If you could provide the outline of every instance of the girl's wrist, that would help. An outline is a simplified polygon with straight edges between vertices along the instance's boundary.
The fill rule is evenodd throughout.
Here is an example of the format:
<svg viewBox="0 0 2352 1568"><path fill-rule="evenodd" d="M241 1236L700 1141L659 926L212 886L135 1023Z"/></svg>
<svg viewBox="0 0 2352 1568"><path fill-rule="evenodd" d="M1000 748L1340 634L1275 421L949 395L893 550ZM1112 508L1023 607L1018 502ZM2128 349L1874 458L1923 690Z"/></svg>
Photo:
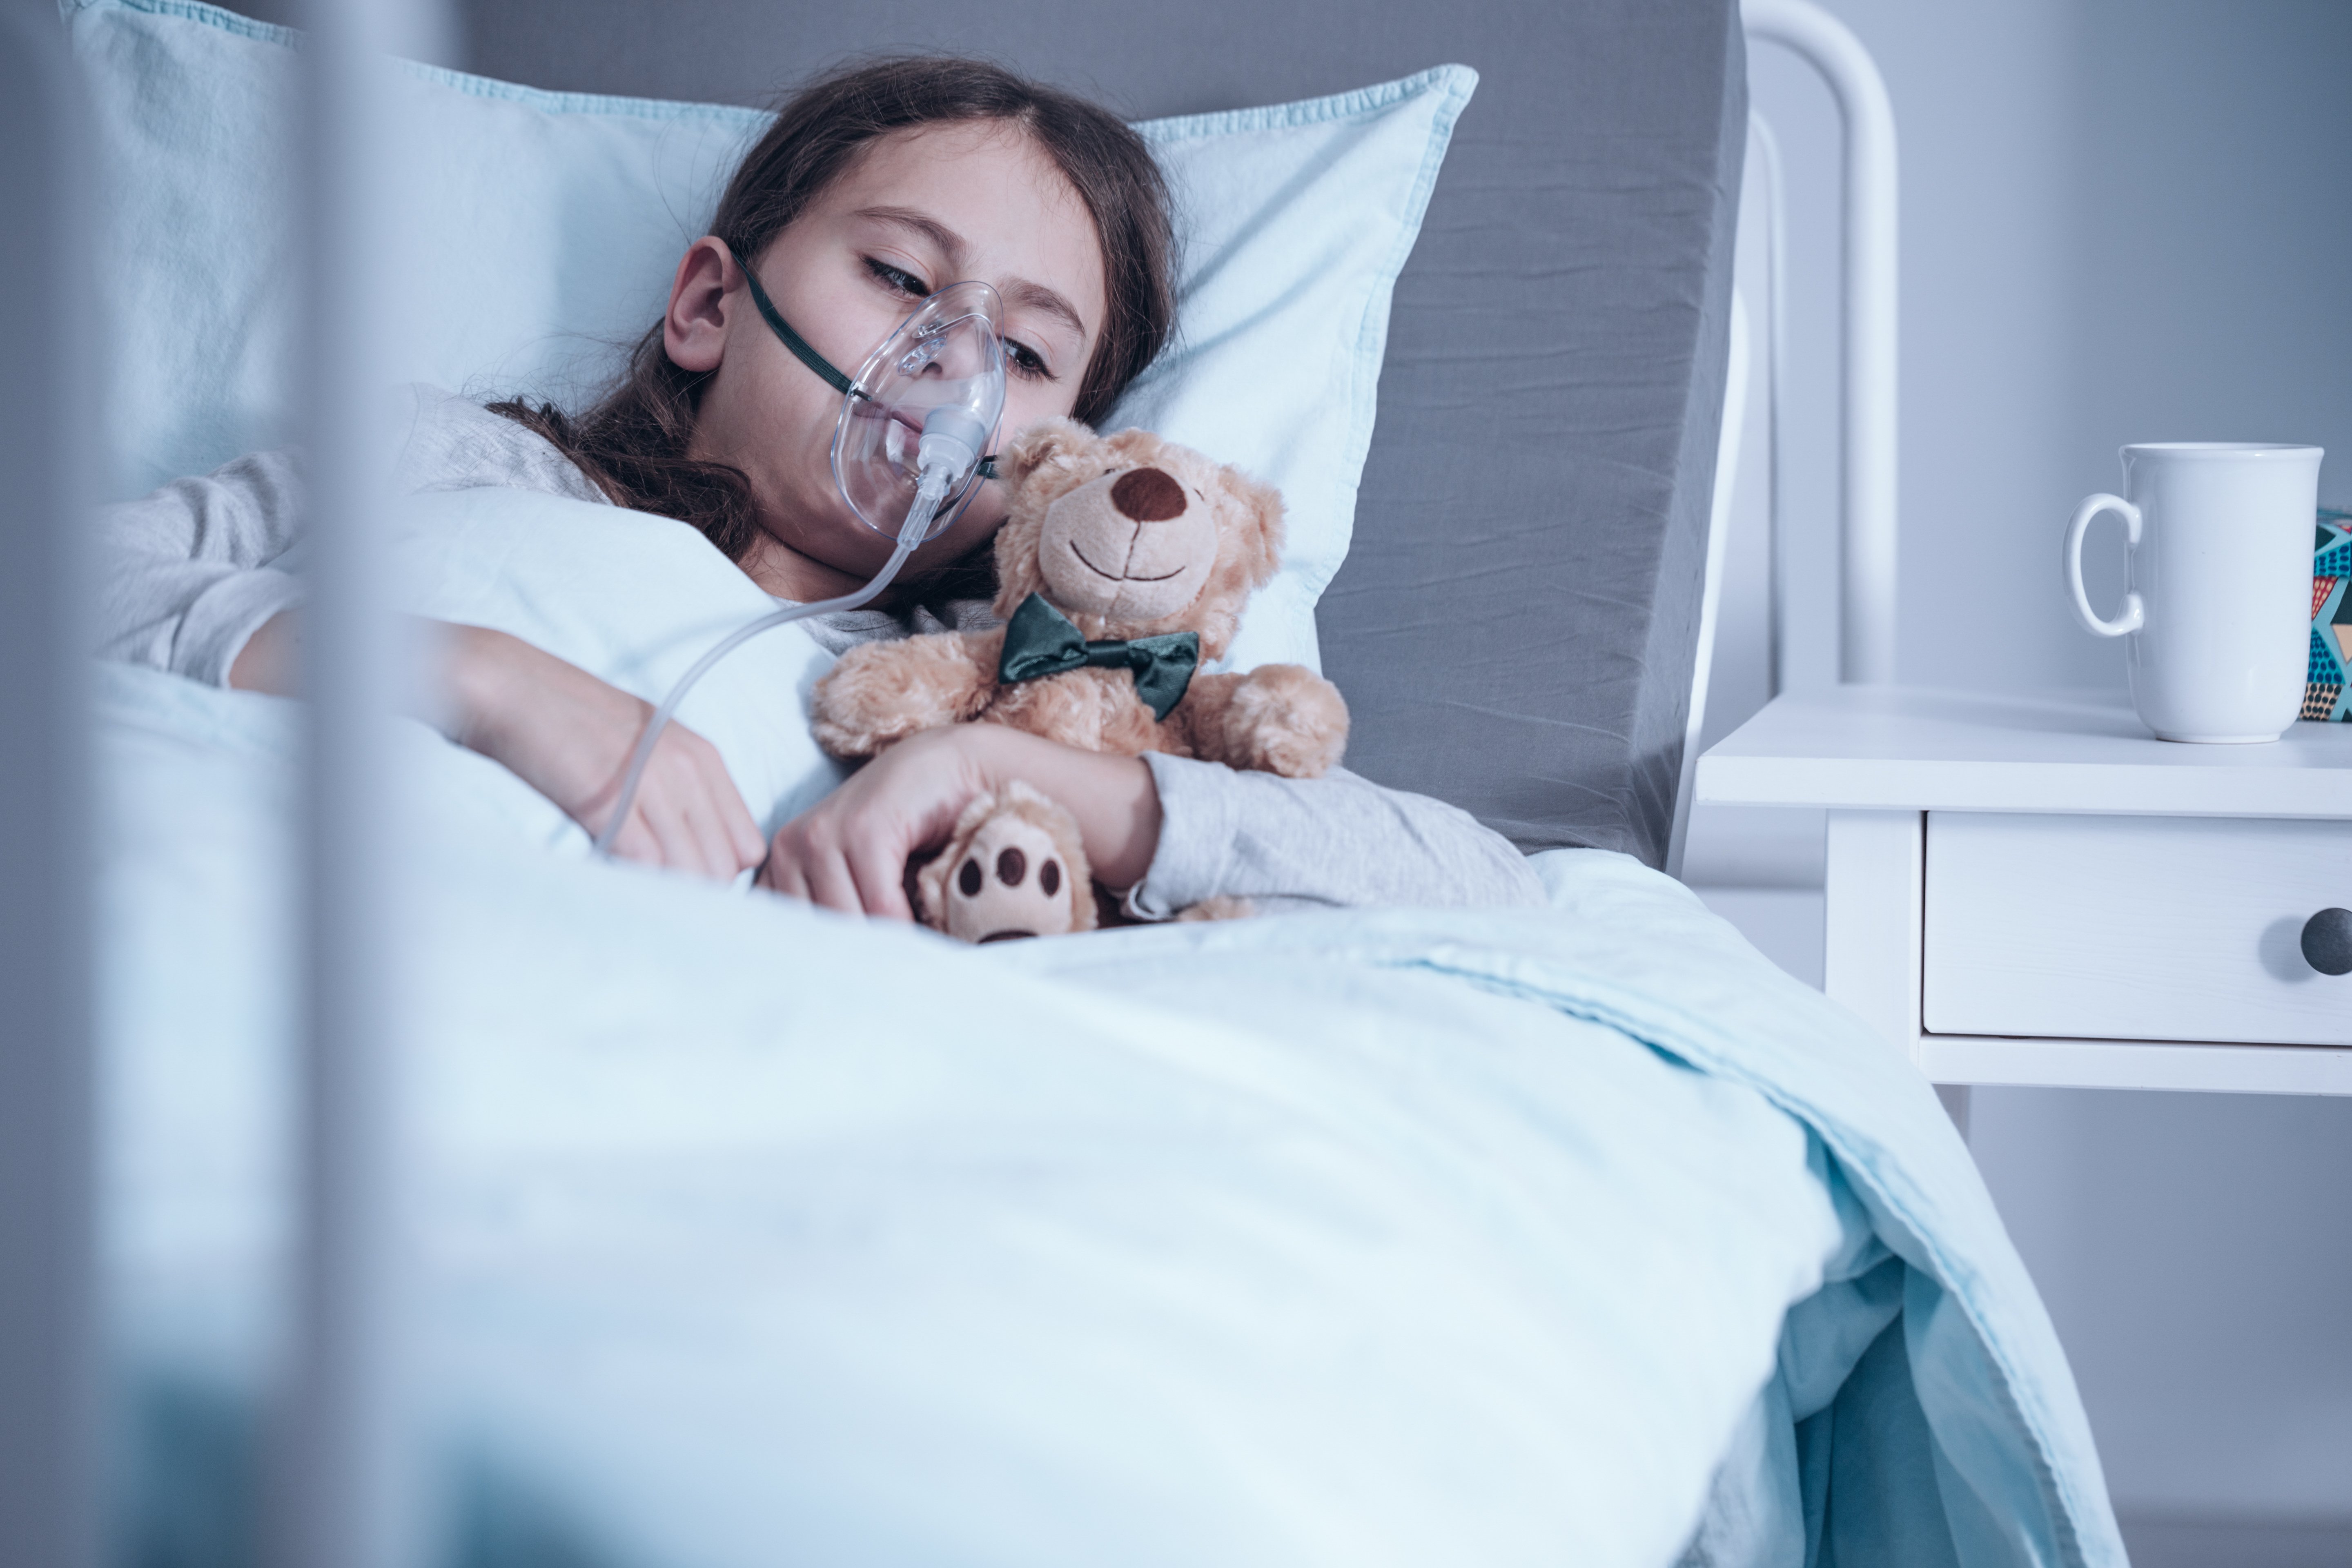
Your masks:
<svg viewBox="0 0 2352 1568"><path fill-rule="evenodd" d="M998 791L1015 781L1043 784L1032 775L1050 769L1052 753L1064 750L1055 743L998 723L975 722L953 726L941 732L952 736L955 751L963 763L975 793Z"/></svg>
<svg viewBox="0 0 2352 1568"><path fill-rule="evenodd" d="M976 793L1000 790L1014 780L1030 784L1063 805L1077 821L1097 876L1108 886L1123 889L1142 880L1156 852L1161 818L1157 788L1148 766L1139 758L1082 751L1027 732L985 722L955 726L937 733L951 736Z"/></svg>

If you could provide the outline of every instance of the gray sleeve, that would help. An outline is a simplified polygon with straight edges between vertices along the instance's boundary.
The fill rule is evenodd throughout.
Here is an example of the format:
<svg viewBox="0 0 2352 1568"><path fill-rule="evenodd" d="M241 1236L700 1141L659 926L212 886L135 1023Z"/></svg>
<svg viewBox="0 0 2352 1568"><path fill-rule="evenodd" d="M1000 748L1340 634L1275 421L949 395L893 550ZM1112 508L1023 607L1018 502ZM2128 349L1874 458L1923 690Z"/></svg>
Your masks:
<svg viewBox="0 0 2352 1568"><path fill-rule="evenodd" d="M1160 795L1162 817L1159 845L1145 879L1127 896L1129 912L1147 920L1166 919L1213 896L1248 898L1265 910L1324 907L1431 906L1541 907L1546 901L1541 883L1515 847L1464 812L1429 797L1387 790L1342 771L1321 779L1296 780L1156 753L1144 754Z"/></svg>
<svg viewBox="0 0 2352 1568"><path fill-rule="evenodd" d="M295 457L283 451L249 455L205 476L175 480L142 500L108 508L99 517L100 587L99 650L103 657L176 673L208 684L226 685L231 665L252 634L268 619L299 601L300 584L283 561L298 536L300 498Z"/></svg>
<svg viewBox="0 0 2352 1568"><path fill-rule="evenodd" d="M300 528L299 466L295 453L277 450L242 458L204 477L178 479L140 500L107 509L100 520L102 592L99 649L105 656L225 686L235 658L262 623L298 602L301 590L290 559ZM436 388L412 384L390 397L383 436L390 449L390 488L395 495L489 486L520 488L610 505L610 499L549 441L513 421Z"/></svg>

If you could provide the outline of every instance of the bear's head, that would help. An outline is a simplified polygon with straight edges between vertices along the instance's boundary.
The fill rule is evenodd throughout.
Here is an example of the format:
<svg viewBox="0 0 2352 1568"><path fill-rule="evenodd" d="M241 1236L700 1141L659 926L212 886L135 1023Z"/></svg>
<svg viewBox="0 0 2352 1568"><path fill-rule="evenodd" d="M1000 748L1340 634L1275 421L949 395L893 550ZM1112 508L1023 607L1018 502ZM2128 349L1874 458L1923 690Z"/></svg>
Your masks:
<svg viewBox="0 0 2352 1568"><path fill-rule="evenodd" d="M1234 469L1143 430L1130 429L1105 437L1068 419L1049 419L1021 433L999 462L1013 499L995 546L1000 584L995 614L1007 620L1032 591L1044 595L1089 638L1128 639L1187 629L1199 633L1202 660L1220 658L1230 646L1249 594L1274 575L1284 538L1280 494Z"/></svg>

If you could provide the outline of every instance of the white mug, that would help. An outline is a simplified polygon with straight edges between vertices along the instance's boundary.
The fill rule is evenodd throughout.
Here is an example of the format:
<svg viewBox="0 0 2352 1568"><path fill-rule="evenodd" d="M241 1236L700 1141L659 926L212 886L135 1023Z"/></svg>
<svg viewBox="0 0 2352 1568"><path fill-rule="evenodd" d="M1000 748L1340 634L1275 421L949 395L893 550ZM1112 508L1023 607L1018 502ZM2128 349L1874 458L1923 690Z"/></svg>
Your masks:
<svg viewBox="0 0 2352 1568"><path fill-rule="evenodd" d="M2130 686L2138 714L2158 737L2167 741L2235 743L2274 742L2298 716L2306 674L2319 447L2245 443L2158 443L2122 448L2127 498L2094 494L2078 507L2066 534L2063 564L2074 610L2084 626L2098 636L2126 637ZM2082 550L2087 526L2104 510L2122 518L2128 541L2128 590L2116 619L2104 620L2092 610L2083 584Z"/></svg>

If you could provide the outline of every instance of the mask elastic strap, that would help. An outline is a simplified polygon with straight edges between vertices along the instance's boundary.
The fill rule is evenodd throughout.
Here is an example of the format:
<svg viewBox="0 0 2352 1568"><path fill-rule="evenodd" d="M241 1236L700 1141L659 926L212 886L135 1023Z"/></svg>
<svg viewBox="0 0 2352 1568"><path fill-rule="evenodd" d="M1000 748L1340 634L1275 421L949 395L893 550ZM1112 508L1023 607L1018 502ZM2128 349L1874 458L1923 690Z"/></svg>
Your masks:
<svg viewBox="0 0 2352 1568"><path fill-rule="evenodd" d="M868 395L819 353L787 323L772 303L749 262L730 246L730 253L744 275L756 308L771 329L805 366L816 374L838 393L863 399Z"/></svg>
<svg viewBox="0 0 2352 1568"><path fill-rule="evenodd" d="M842 395L870 401L870 396L809 344L786 322L769 297L748 260L730 244L730 252L742 272L754 302L765 323L803 364ZM977 466L978 476L988 480L997 478L995 453L982 457Z"/></svg>

